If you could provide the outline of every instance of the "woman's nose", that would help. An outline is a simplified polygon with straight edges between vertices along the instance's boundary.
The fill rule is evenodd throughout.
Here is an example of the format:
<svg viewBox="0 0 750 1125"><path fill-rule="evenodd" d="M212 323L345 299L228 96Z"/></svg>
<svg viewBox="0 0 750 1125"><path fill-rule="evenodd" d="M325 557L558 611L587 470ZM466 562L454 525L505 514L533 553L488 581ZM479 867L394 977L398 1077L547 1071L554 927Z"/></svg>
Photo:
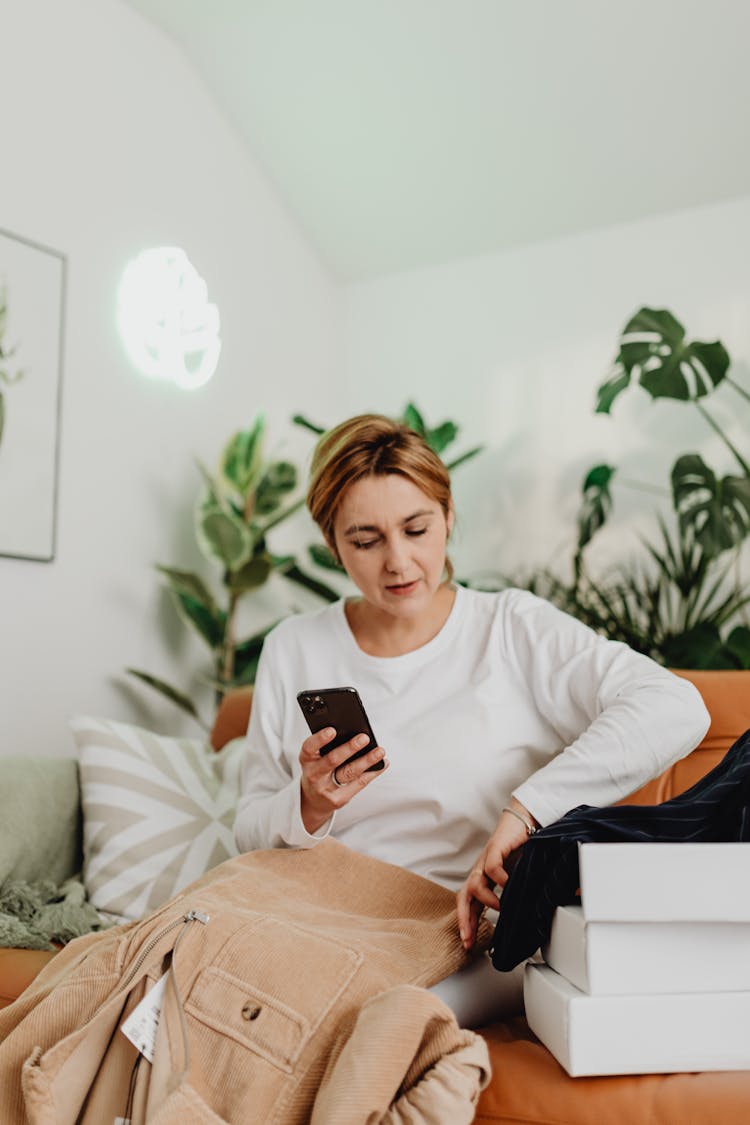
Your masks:
<svg viewBox="0 0 750 1125"><path fill-rule="evenodd" d="M387 541L387 547L385 557L385 564L388 571L395 574L402 573L407 565L407 560L408 553L406 543L399 539Z"/></svg>

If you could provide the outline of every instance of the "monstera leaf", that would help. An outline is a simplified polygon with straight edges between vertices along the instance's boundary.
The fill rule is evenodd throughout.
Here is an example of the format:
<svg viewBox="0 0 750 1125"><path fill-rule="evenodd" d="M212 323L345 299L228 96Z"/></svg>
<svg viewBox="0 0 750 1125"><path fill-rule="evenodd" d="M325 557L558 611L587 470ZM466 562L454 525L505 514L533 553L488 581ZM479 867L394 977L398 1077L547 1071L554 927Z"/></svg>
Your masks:
<svg viewBox="0 0 750 1125"><path fill-rule="evenodd" d="M591 468L583 482L583 501L578 516L578 551L583 548L606 521L612 507L612 499L610 489L610 483L615 472L615 468L604 463Z"/></svg>
<svg viewBox="0 0 750 1125"><path fill-rule="evenodd" d="M750 533L750 478L727 476L719 480L698 454L689 454L681 457L674 464L671 475L674 503L683 533L691 531L708 557L713 557L741 542Z"/></svg>
<svg viewBox="0 0 750 1125"><path fill-rule="evenodd" d="M720 342L686 342L684 328L669 311L644 308L633 316L623 329L618 356L609 377L598 389L596 412L608 413L615 399L635 379L654 398L663 397L685 401L699 399L711 393L725 378L730 364L728 353Z"/></svg>

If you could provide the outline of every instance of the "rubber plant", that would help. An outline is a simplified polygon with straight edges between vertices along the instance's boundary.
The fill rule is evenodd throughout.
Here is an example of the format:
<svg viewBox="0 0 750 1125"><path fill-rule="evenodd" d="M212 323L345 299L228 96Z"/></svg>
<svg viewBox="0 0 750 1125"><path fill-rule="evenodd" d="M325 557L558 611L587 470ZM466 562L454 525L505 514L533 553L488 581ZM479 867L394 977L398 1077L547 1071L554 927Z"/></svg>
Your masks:
<svg viewBox="0 0 750 1125"><path fill-rule="evenodd" d="M298 568L294 556L282 556L272 553L267 539L274 528L294 514L304 502L300 499L289 501L297 485L297 468L287 460L266 460L263 453L265 420L259 415L249 429L236 432L227 442L221 454L218 472L212 475L204 466L199 465L204 487L195 512L195 532L200 551L218 571L218 596L198 572L165 565L155 567L172 595L179 614L211 650L212 670L209 678L214 687L216 707L228 690L253 684L263 640L271 626L252 635L238 637L236 624L239 602L263 586L274 571L326 598L339 597L332 589ZM133 667L127 672L152 687L206 727L189 695L159 677Z"/></svg>
<svg viewBox="0 0 750 1125"><path fill-rule="evenodd" d="M199 465L204 487L195 513L195 531L200 551L219 573L213 586L221 588L217 595L198 572L165 565L156 566L181 616L210 649L212 667L208 678L215 690L214 701L217 708L227 691L253 685L264 639L274 623L250 636L237 636L237 618L239 603L260 589L274 572L331 602L342 595L300 567L294 555L274 555L268 539L274 529L305 504L302 498L290 499L298 484L298 469L286 460L267 461L263 456L264 418L259 415L249 429L236 432L224 446L216 475ZM420 431L439 454L458 437L458 426L451 420L429 429L416 406L410 403L404 410L403 419ZM147 671L128 667L127 672L163 695L208 729L189 694ZM329 569L340 569L326 548L314 546L308 552L312 561ZM292 421L319 436L325 429L297 414ZM477 454L481 447L473 448L449 464L449 469Z"/></svg>
<svg viewBox="0 0 750 1125"><path fill-rule="evenodd" d="M721 439L733 458L735 471L720 477L697 452L682 453L674 462L665 494L671 498L673 527L659 517L657 542L644 541L646 560L625 566L597 581L590 576L583 561L586 548L613 510L613 487L620 479L616 466L600 463L589 470L584 479L571 586L547 577L552 598L611 638L622 640L674 668L750 668L750 627L738 620L750 602L750 585L742 580L740 554L750 535L750 449L744 454L728 436L704 401L724 384L732 390L746 409L750 403L750 393L730 374L730 357L721 342L687 341L683 325L668 311L643 307L623 327L614 364L597 393L596 412L609 414L618 397L637 384L655 399L668 399L691 406Z"/></svg>

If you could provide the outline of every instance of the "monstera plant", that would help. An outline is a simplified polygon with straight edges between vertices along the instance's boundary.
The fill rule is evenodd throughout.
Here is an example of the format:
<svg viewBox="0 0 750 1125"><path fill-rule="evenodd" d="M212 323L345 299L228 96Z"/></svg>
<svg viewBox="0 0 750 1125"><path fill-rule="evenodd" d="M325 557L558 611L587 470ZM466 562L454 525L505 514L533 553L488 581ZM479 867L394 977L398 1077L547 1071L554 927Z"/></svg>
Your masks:
<svg viewBox="0 0 750 1125"><path fill-rule="evenodd" d="M330 602L338 599L341 594L300 567L293 555L274 554L269 543L274 529L303 506L303 498L291 499L298 485L298 471L290 461L267 461L263 452L265 421L260 415L249 429L234 433L223 449L216 474L199 465L204 487L195 512L195 533L200 551L219 574L211 586L197 571L162 565L156 567L172 596L180 616L211 650L211 671L207 677L214 688L216 706L229 690L253 684L264 639L272 625L249 636L238 636L237 625L239 603L262 587L274 572ZM458 436L458 426L451 420L429 429L415 405L409 403L402 418L420 431L439 454ZM166 681L143 670L128 668L127 672L162 694L206 727L189 695ZM308 550L312 561L332 569L339 569L326 547L314 546ZM292 421L317 435L324 432L322 427L297 414ZM449 469L479 453L478 446L448 464Z"/></svg>
<svg viewBox="0 0 750 1125"><path fill-rule="evenodd" d="M584 564L584 549L607 520L613 508L612 488L619 480L617 467L607 464L595 465L585 476L571 586L552 580L551 596L604 633L676 667L721 668L750 667L750 629L738 619L750 601L750 587L740 576L740 551L750 535L750 465L704 402L721 385L731 388L745 408L750 402L750 393L730 375L730 357L721 342L687 341L684 328L669 311L641 308L625 325L612 369L598 390L596 412L609 414L616 399L634 385L638 385L654 398L677 400L694 408L728 448L736 467L733 473L719 477L698 452L687 452L677 458L671 470L669 491L674 515L674 529L661 517L658 542L645 542L649 564L631 565L600 581L593 581Z"/></svg>

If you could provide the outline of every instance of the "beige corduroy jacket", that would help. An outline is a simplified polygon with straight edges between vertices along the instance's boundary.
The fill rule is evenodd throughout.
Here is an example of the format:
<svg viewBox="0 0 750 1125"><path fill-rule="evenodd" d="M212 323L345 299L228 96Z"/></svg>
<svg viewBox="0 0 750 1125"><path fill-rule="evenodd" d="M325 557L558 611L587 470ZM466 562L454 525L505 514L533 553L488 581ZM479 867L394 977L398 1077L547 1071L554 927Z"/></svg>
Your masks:
<svg viewBox="0 0 750 1125"><path fill-rule="evenodd" d="M432 882L325 840L313 849L252 852L224 863L146 919L71 942L12 1006L0 1012L0 1120L3 1125L114 1125L118 1118L155 1125L229 1122L241 1125L364 1125L410 1123L461 1125L472 1120L479 1092L489 1081L488 1053L482 1037L458 1027L450 1010L425 988L459 968L466 959L456 931L454 896ZM119 1030L124 1020L165 971L168 976L150 1064Z"/></svg>

